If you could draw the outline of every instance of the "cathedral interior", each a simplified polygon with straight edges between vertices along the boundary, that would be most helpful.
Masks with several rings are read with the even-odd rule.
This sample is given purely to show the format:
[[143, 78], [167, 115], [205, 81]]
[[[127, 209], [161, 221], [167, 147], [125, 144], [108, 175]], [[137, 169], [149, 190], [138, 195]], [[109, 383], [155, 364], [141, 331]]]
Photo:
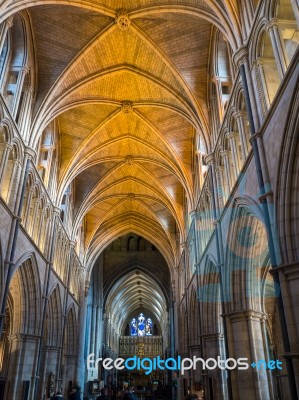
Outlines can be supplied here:
[[[182, 400], [189, 394], [208, 400], [299, 400], [299, 116], [299, 0], [1, 0], [0, 6], [0, 400], [49, 400], [60, 390], [66, 400], [74, 391], [78, 399], [95, 400], [104, 386], [110, 399], [119, 399], [126, 390], [134, 392], [135, 399]], [[145, 369], [105, 369], [101, 363], [87, 368], [89, 354], [101, 359], [142, 358], [178, 359], [227, 360], [225, 367], [209, 368], [202, 363], [185, 371], [156, 369], [145, 375]], [[239, 358], [248, 359], [249, 369], [230, 367]]]

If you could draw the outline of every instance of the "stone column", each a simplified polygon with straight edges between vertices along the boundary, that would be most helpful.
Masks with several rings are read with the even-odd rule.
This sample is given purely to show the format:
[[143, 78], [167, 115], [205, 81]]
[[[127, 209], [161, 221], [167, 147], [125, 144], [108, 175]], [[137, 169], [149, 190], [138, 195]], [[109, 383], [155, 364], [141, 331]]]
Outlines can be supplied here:
[[10, 184], [9, 189], [7, 195], [7, 202], [10, 208], [12, 209], [14, 208], [16, 193], [18, 188], [19, 180], [20, 170], [22, 166], [19, 160], [15, 160], [14, 162], [12, 171]]
[[261, 360], [267, 360], [266, 353], [263, 341], [263, 329], [262, 325], [263, 315], [253, 310], [245, 310], [247, 311], [233, 312], [226, 314], [228, 325], [229, 337], [228, 335], [230, 356], [236, 359], [241, 358], [248, 358], [249, 368], [245, 370], [232, 369], [231, 373], [234, 398], [244, 398], [260, 400], [270, 400], [271, 396], [270, 383], [264, 366], [260, 366], [259, 372], [256, 368], [251, 368], [251, 364]]
[[268, 31], [271, 41], [278, 70], [281, 80], [282, 80], [286, 72], [289, 61], [286, 52], [285, 47], [279, 32], [278, 25], [278, 20], [275, 18], [268, 22], [266, 26], [266, 30]]
[[236, 121], [238, 128], [240, 136], [241, 147], [243, 163], [245, 163], [245, 161], [249, 152], [248, 140], [244, 123], [244, 116], [242, 112], [240, 111], [236, 113], [235, 112], [234, 116], [236, 119]]
[[3, 47], [8, 31], [13, 25], [13, 16], [9, 16], [1, 25], [0, 38], [0, 54], [1, 54]]
[[232, 153], [232, 157], [234, 168], [234, 179], [236, 180], [239, 174], [240, 168], [240, 163], [238, 151], [236, 143], [237, 138], [237, 134], [233, 132], [231, 132], [226, 135], [229, 141], [231, 147]]
[[211, 117], [212, 124], [213, 128], [212, 133], [213, 131], [213, 144], [215, 144], [217, 140], [219, 128], [220, 128], [220, 121], [218, 107], [217, 100], [217, 96], [215, 95], [211, 95], [210, 101]]
[[257, 104], [260, 104], [260, 100], [258, 94], [256, 98], [255, 94], [251, 72], [249, 62], [249, 58], [248, 49], [246, 45], [239, 48], [233, 55], [233, 61], [237, 68], [240, 68], [241, 65], [244, 65], [245, 72], [247, 80], [249, 97], [251, 106], [252, 113], [255, 130], [256, 132], [259, 128], [263, 120], [263, 116], [258, 112], [258, 108]]
[[222, 166], [218, 166], [215, 172], [216, 174], [216, 180], [217, 196], [219, 199], [219, 205], [220, 209], [224, 208], [224, 205], [227, 199], [228, 195], [229, 194], [225, 193], [225, 186], [223, 181], [223, 177], [224, 169]]
[[19, 106], [21, 107], [18, 120], [19, 131], [20, 131], [22, 137], [27, 144], [29, 140], [29, 139], [28, 135], [29, 131], [28, 132], [31, 118], [31, 108], [33, 95], [34, 91], [32, 87], [25, 87], [23, 90], [23, 95], [22, 104]]
[[222, 150], [221, 153], [222, 159], [223, 157], [224, 167], [224, 172], [225, 176], [227, 193], [230, 193], [232, 187], [231, 176], [231, 171], [229, 159], [229, 152], [226, 150]]
[[297, 23], [298, 27], [299, 25], [299, 0], [291, 0], [292, 5], [295, 16]]
[[86, 371], [84, 355], [85, 345], [86, 318], [87, 312], [87, 298], [89, 286], [89, 282], [86, 282], [85, 287], [85, 291], [83, 299], [80, 310], [80, 313], [78, 325], [78, 331], [79, 335], [78, 342], [78, 357], [77, 364], [76, 379], [79, 384], [81, 388], [81, 394], [83, 395], [84, 391], [85, 379], [85, 373]]
[[26, 183], [28, 176], [28, 171], [26, 171], [27, 159], [29, 163], [33, 163], [36, 158], [36, 151], [29, 147], [26, 147], [24, 151], [24, 157], [22, 169], [21, 174], [18, 185], [18, 189], [17, 191], [15, 205], [16, 205], [15, 210], [17, 211], [20, 202], [21, 200], [23, 203], [22, 193], [23, 186], [25, 188]]
[[18, 110], [21, 105], [19, 104], [21, 97], [21, 95], [25, 78], [27, 73], [29, 73], [30, 68], [27, 66], [23, 66], [19, 72], [17, 80], [15, 94], [13, 99], [12, 110], [13, 117], [16, 118]]
[[12, 269], [14, 265], [14, 259], [17, 240], [22, 209], [23, 197], [25, 187], [31, 158], [32, 154], [30, 149], [26, 148], [25, 151], [23, 167], [21, 171], [18, 188], [15, 198], [15, 202], [14, 207], [15, 213], [13, 216], [10, 229], [7, 247], [4, 264], [5, 267], [3, 277], [4, 286], [4, 290], [1, 298], [0, 327], [0, 335], [3, 328], [3, 320], [5, 312], [7, 299], [9, 291], [9, 287], [12, 273]]
[[299, 295], [298, 291], [299, 283], [299, 260], [294, 262], [285, 264], [277, 268], [276, 271], [272, 271], [272, 273], [279, 272], [279, 277], [284, 307], [287, 323], [290, 341], [290, 352], [284, 352], [283, 358], [288, 358], [293, 360], [295, 378], [296, 382], [297, 390], [299, 394], [299, 344], [298, 340], [299, 334], [299, 315], [298, 311], [299, 307]]
[[0, 193], [2, 192], [2, 188], [5, 175], [6, 168], [10, 151], [12, 150], [12, 145], [6, 143], [4, 149], [3, 154], [2, 152], [2, 157], [0, 165]]
[[[228, 392], [226, 383], [227, 379], [227, 371], [217, 368], [213, 370], [201, 370], [202, 375], [205, 380], [205, 387], [208, 391], [208, 395], [207, 398], [212, 398], [215, 400], [222, 400], [228, 398]], [[225, 359], [225, 352], [224, 337], [223, 333], [219, 332], [213, 333], [207, 333], [202, 335], [202, 339], [204, 352], [201, 356], [206, 360], [210, 358], [215, 358], [217, 361], [217, 356], [220, 356], [221, 359]], [[209, 393], [210, 389], [209, 379], [213, 379], [213, 393]]]
[[[63, 308], [63, 316], [62, 323], [61, 338], [59, 350], [57, 358], [58, 358], [57, 366], [58, 364], [57, 373], [57, 377], [59, 381], [62, 387], [64, 383], [63, 379], [64, 377], [63, 375], [64, 371], [62, 371], [63, 361], [64, 356], [65, 338], [66, 333], [67, 315], [68, 300], [69, 294], [70, 282], [70, 278], [72, 271], [71, 267], [73, 262], [75, 242], [71, 241], [69, 247], [69, 249], [67, 257], [67, 261], [65, 265], [66, 271], [66, 280], [64, 289]], [[66, 359], [68, 356], [66, 354]], [[68, 365], [65, 366], [68, 368]]]
[[29, 382], [29, 398], [32, 398], [32, 393], [34, 389], [35, 379], [35, 372], [34, 367], [36, 363], [39, 336], [16, 333], [10, 337], [11, 343], [11, 356], [10, 367], [8, 375], [8, 380], [10, 383], [7, 387], [7, 399], [22, 399], [25, 381]]

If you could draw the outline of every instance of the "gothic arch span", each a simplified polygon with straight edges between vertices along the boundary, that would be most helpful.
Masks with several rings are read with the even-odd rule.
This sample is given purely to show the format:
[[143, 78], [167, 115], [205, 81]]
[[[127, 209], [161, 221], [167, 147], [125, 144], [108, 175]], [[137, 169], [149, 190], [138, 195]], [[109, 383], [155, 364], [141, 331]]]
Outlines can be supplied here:
[[280, 163], [281, 167], [278, 171], [275, 196], [277, 207], [277, 215], [278, 231], [282, 254], [283, 264], [293, 262], [299, 260], [298, 235], [297, 227], [298, 223], [298, 207], [299, 203], [298, 192], [299, 183], [298, 179], [299, 173], [299, 121], [298, 117], [299, 103], [299, 78], [297, 78], [297, 89], [293, 95], [286, 126], [284, 139], [280, 156]]
[[13, 299], [14, 307], [13, 319], [14, 333], [18, 333], [35, 335], [39, 335], [41, 308], [41, 288], [38, 270], [34, 255], [28, 256], [28, 253], [19, 260], [14, 269], [9, 288], [11, 297]]
[[225, 257], [225, 264], [227, 267], [224, 278], [224, 290], [225, 304], [228, 312], [243, 310], [256, 310], [262, 313], [262, 302], [261, 300], [264, 277], [269, 255], [267, 236], [263, 220], [258, 217], [261, 212], [260, 207], [253, 207], [256, 202], [245, 199], [239, 199], [234, 205], [231, 216], [230, 224], [227, 237], [228, 244]]

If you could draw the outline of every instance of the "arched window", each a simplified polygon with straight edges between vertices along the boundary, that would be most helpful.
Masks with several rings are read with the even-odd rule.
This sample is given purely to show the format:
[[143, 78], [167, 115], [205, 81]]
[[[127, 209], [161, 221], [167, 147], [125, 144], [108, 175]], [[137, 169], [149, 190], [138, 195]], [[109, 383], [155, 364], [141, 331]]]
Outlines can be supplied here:
[[[5, 71], [3, 79], [5, 83], [4, 86], [3, 95], [10, 110], [16, 115], [18, 110], [19, 103], [25, 75], [23, 71], [26, 61], [26, 50], [25, 29], [24, 22], [20, 15], [15, 15], [10, 31], [7, 33], [11, 35], [10, 40], [9, 54], [7, 54], [5, 59], [9, 59], [6, 65]], [[7, 44], [9, 41], [7, 38]]]
[[39, 144], [39, 154], [38, 163], [37, 167], [40, 175], [46, 187], [51, 190], [53, 186], [53, 181], [57, 180], [56, 179], [56, 163], [55, 140], [56, 134], [55, 127], [54, 123], [52, 123], [46, 127], [41, 136]]
[[270, 37], [268, 32], [264, 31], [262, 35], [257, 63], [256, 68], [256, 79], [257, 93], [259, 94], [261, 102], [261, 107], [264, 117], [274, 98], [280, 84], [282, 77], [280, 77]]
[[3, 46], [1, 50], [0, 57], [0, 82], [4, 81], [3, 80], [4, 73], [6, 64], [7, 62], [9, 50], [9, 37], [7, 34], [4, 40]]
[[[277, 16], [278, 20], [278, 27], [284, 44], [287, 57], [287, 66], [292, 59], [299, 43], [299, 31], [294, 10], [290, 0], [280, 0], [278, 10]], [[299, 16], [298, 8], [297, 10], [298, 16]]]
[[128, 239], [127, 246], [127, 250], [130, 251], [136, 251], [137, 249], [137, 239], [135, 237], [131, 236]]
[[153, 334], [153, 323], [151, 318], [146, 318], [144, 314], [142, 313], [141, 312], [137, 318], [136, 317], [132, 318], [130, 326], [130, 335], [133, 336], [152, 336]]
[[137, 243], [137, 250], [140, 251], [145, 251], [146, 247], [145, 246], [145, 240], [141, 237], [139, 237]]

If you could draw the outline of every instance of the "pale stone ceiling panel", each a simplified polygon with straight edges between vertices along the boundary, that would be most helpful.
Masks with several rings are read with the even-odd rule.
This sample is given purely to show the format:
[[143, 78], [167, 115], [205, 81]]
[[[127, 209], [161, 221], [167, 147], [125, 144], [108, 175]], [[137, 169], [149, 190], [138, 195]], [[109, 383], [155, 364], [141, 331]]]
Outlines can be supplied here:
[[157, 52], [139, 35], [131, 28], [126, 32], [120, 31], [116, 26], [112, 26], [107, 33], [102, 35], [92, 43], [68, 70], [57, 88], [55, 95], [62, 92], [82, 79], [86, 77], [119, 65], [130, 65], [147, 72], [165, 82], [174, 89], [180, 88], [179, 93], [186, 98], [189, 97], [175, 75]]
[[74, 207], [76, 212], [88, 194], [93, 188], [111, 169], [115, 168], [118, 163], [116, 162], [107, 162], [105, 163], [98, 164], [89, 168], [77, 176], [74, 181], [75, 191], [74, 189], [75, 199], [75, 203]]
[[122, 200], [118, 198], [109, 198], [95, 206], [86, 214], [85, 218], [86, 226], [86, 231], [88, 237], [89, 235], [88, 241], [91, 237], [90, 236], [94, 231], [98, 225], [100, 220], [104, 220], [106, 215], [115, 207], [119, 204]]
[[[82, 156], [82, 154], [90, 154], [102, 146], [106, 146], [110, 142], [128, 134], [133, 138], [146, 144], [146, 143], [153, 148], [155, 148], [162, 154], [166, 155], [169, 159], [173, 158], [173, 154], [169, 149], [169, 143], [165, 143], [162, 136], [149, 125], [134, 112], [129, 114], [118, 112], [102, 126], [95, 130], [92, 136], [85, 140], [84, 145], [81, 149], [79, 154], [71, 161], [74, 165]], [[63, 150], [63, 159], [71, 160], [69, 158], [73, 155], [73, 151], [66, 146]], [[122, 145], [123, 156], [130, 155], [130, 147]], [[88, 136], [86, 130], [82, 130], [82, 141]], [[63, 170], [66, 164], [61, 165]], [[80, 135], [80, 129], [77, 134]], [[116, 143], [117, 147], [120, 144]], [[127, 152], [125, 155], [125, 148]], [[185, 140], [188, 140], [188, 136]], [[64, 137], [61, 139], [65, 140]]]
[[[100, 193], [104, 193], [106, 187], [108, 187], [116, 183], [120, 179], [125, 179], [132, 178], [140, 182], [144, 182], [144, 184], [148, 186], [152, 186], [153, 190], [160, 194], [161, 198], [165, 197], [164, 188], [163, 186], [159, 186], [159, 182], [158, 182], [148, 174], [145, 175], [143, 171], [136, 165], [132, 165], [122, 164], [120, 167], [110, 172], [108, 176], [100, 182], [96, 189]], [[125, 194], [134, 192], [134, 188], [132, 188], [131, 191], [125, 191]]]
[[169, 194], [171, 198], [173, 198], [177, 203], [182, 204], [184, 197], [184, 191], [183, 187], [176, 176], [172, 174], [165, 169], [157, 165], [153, 165], [153, 164], [148, 162], [142, 161], [142, 165], [150, 171], [160, 182]]
[[[169, 211], [165, 205], [158, 202], [153, 198], [148, 198], [146, 199], [141, 199], [141, 201], [145, 202], [153, 211], [154, 213], [158, 214], [167, 210], [168, 213]], [[178, 218], [180, 223], [181, 223], [183, 216], [183, 210], [180, 204], [175, 204], [176, 206], [177, 218]]]
[[116, 161], [117, 160], [125, 162], [128, 155], [132, 156], [132, 159], [136, 161], [141, 160], [145, 158], [152, 161], [152, 162], [159, 163], [166, 166], [170, 164], [165, 160], [166, 154], [159, 154], [156, 150], [149, 147], [145, 144], [141, 142], [135, 140], [135, 138], [128, 135], [123, 136], [116, 142], [111, 143], [85, 158], [81, 161], [80, 168], [87, 164], [100, 162], [101, 161], [112, 160]]
[[160, 191], [156, 187], [154, 192], [153, 189], [150, 185], [147, 187], [143, 181], [139, 181], [130, 176], [129, 176], [114, 182], [113, 186], [106, 188], [101, 193], [101, 197], [113, 196], [114, 197], [121, 197], [132, 194], [136, 197], [143, 197], [143, 196], [156, 198], [157, 201], [161, 201], [162, 196]]
[[171, 110], [166, 110], [152, 106], [144, 106], [138, 107], [138, 111], [142, 115], [156, 127], [156, 129], [160, 131], [172, 147], [181, 160], [185, 163], [187, 168], [189, 168], [192, 162], [192, 149], [194, 137], [194, 128], [186, 119], [175, 112]]
[[[68, 162], [87, 136], [100, 124], [102, 120], [106, 118], [118, 108], [112, 105], [104, 104], [96, 105], [98, 104], [88, 104], [71, 109], [60, 115], [58, 119], [61, 145], [61, 165], [60, 174], [62, 174]], [[84, 149], [82, 155], [84, 155]]]
[[114, 10], [122, 9], [126, 9], [130, 11], [137, 10], [141, 8], [152, 6], [158, 6], [167, 4], [167, 3], [175, 5], [187, 5], [209, 9], [208, 4], [207, 6], [208, 1], [202, 0], [170, 0], [166, 1], [158, 0], [96, 0], [94, 1], [96, 4], [103, 5]]
[[179, 15], [167, 14], [161, 14], [161, 16], [156, 16], [152, 19], [148, 18], [134, 20], [140, 29], [145, 32], [174, 64], [199, 100], [206, 102], [207, 96], [207, 70], [211, 29], [211, 24], [205, 20], [189, 17], [183, 17]]
[[89, 101], [87, 100], [105, 99], [111, 101], [116, 101], [121, 102], [126, 101], [146, 103], [160, 103], [177, 107], [186, 112], [186, 108], [178, 98], [178, 93], [173, 94], [148, 78], [127, 69], [105, 75], [81, 85], [80, 87], [65, 98], [64, 101], [59, 103], [60, 108], [64, 104], [70, 104], [82, 100]]
[[37, 106], [48, 90], [64, 69], [80, 50], [99, 32], [111, 23], [112, 19], [97, 13], [77, 8], [78, 7], [52, 6], [38, 6], [30, 8], [30, 12], [33, 24], [33, 28], [38, 64], [38, 91]]
[[109, 218], [112, 218], [118, 215], [120, 215], [133, 211], [138, 214], [143, 215], [147, 218], [155, 220], [156, 219], [150, 211], [139, 201], [133, 201], [129, 199], [125, 199], [127, 200], [123, 202], [113, 209], [112, 213], [109, 216]]

